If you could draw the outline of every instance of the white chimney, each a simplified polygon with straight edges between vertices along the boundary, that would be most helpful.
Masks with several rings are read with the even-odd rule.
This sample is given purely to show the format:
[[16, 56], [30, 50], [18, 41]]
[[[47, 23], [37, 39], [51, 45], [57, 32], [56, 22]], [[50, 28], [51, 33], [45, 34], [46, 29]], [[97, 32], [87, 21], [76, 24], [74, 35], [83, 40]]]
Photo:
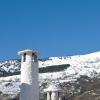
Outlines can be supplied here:
[[21, 89], [20, 96], [20, 100], [39, 100], [39, 92], [38, 77], [38, 58], [37, 60], [38, 56], [38, 52], [30, 50], [31, 49], [26, 49], [28, 50], [21, 51], [17, 53], [21, 56]]
[[47, 93], [47, 100], [61, 100], [60, 94], [59, 94], [62, 90], [60, 86], [57, 84], [51, 84], [47, 89], [43, 89], [45, 90], [43, 91]]

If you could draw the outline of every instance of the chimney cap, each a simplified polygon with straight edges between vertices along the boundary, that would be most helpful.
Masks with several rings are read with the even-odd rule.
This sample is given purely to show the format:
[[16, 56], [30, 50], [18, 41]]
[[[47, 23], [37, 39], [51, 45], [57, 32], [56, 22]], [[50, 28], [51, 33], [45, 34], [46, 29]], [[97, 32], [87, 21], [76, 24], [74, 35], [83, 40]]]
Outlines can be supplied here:
[[62, 90], [62, 89], [59, 84], [53, 84], [49, 85], [50, 86], [46, 89], [44, 89], [44, 92], [61, 92]]
[[20, 52], [19, 50], [18, 55], [22, 55], [26, 53], [30, 53], [38, 56], [39, 55], [38, 51], [30, 49], [26, 49], [21, 51]]

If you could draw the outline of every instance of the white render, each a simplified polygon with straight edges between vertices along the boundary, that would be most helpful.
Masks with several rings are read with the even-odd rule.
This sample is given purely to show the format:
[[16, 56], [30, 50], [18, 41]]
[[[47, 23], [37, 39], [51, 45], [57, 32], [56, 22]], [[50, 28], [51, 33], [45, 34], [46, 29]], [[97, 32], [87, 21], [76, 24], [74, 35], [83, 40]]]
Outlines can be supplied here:
[[59, 100], [58, 91], [53, 91], [51, 95], [51, 100]]
[[39, 92], [38, 77], [38, 62], [37, 58], [38, 54], [36, 51], [28, 50], [23, 50], [25, 51], [21, 51], [17, 53], [22, 56], [21, 63], [21, 88], [20, 86], [21, 90], [20, 95], [20, 100], [39, 100]]
[[61, 100], [61, 98], [59, 94], [61, 91], [62, 93], [62, 91], [61, 87], [57, 84], [51, 84], [47, 89], [43, 89], [45, 90], [43, 91], [47, 93], [47, 100]]
[[47, 100], [51, 100], [50, 96], [50, 92], [47, 92]]

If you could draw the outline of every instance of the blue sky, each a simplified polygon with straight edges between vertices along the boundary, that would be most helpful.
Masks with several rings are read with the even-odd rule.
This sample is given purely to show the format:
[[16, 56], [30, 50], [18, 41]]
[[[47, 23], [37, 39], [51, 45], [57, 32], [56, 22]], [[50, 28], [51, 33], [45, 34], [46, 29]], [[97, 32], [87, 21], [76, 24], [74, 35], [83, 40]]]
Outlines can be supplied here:
[[78, 54], [83, 54], [91, 52], [100, 51], [100, 1], [98, 0], [0, 0], [0, 59], [7, 59], [18, 58], [17, 53], [20, 50], [22, 50], [26, 48], [30, 48], [38, 50], [40, 53], [40, 57], [45, 58], [43, 57], [56, 56], [62, 56]]

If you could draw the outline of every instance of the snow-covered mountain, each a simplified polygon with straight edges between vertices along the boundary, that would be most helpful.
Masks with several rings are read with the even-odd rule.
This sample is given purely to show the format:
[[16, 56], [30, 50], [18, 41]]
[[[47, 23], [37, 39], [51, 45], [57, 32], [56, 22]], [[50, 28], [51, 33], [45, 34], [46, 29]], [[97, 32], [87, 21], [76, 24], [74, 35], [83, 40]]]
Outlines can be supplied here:
[[[40, 91], [43, 92], [43, 89], [47, 87], [52, 81], [56, 83], [57, 82], [59, 82], [61, 84], [70, 82], [71, 83], [76, 82], [80, 77], [85, 76], [86, 76], [92, 79], [94, 78], [98, 78], [99, 80], [100, 74], [100, 52], [94, 52], [96, 53], [92, 53], [84, 55], [67, 56], [63, 57], [50, 57], [46, 59], [43, 59], [39, 60], [39, 71], [40, 71], [39, 75]], [[6, 61], [0, 61], [0, 76], [1, 74], [0, 81], [0, 91], [4, 93], [5, 94], [15, 94], [19, 93], [20, 89], [19, 90], [20, 82], [20, 60], [10, 60]], [[46, 84], [46, 85], [43, 84], [47, 83]]]
[[[52, 71], [54, 72], [44, 73], [46, 72], [40, 73], [40, 79], [45, 79], [46, 77], [48, 78], [52, 78], [54, 79], [59, 78], [63, 76], [68, 76], [66, 77], [70, 76], [79, 77], [81, 75], [86, 75], [90, 77], [94, 77], [96, 75], [100, 73], [100, 52], [94, 52], [96, 53], [92, 53], [85, 55], [79, 55], [73, 56], [57, 57], [50, 57], [46, 59], [39, 60], [39, 67], [40, 69], [44, 68], [44, 71], [47, 67], [51, 68], [52, 66], [54, 67], [62, 65], [69, 65], [69, 67], [64, 69], [65, 70], [61, 70], [57, 72]], [[19, 74], [20, 72], [20, 60], [9, 60], [5, 61], [0, 61], [0, 73], [2, 77], [3, 75], [4, 73], [4, 76], [8, 75]], [[42, 77], [43, 76], [45, 77]]]

